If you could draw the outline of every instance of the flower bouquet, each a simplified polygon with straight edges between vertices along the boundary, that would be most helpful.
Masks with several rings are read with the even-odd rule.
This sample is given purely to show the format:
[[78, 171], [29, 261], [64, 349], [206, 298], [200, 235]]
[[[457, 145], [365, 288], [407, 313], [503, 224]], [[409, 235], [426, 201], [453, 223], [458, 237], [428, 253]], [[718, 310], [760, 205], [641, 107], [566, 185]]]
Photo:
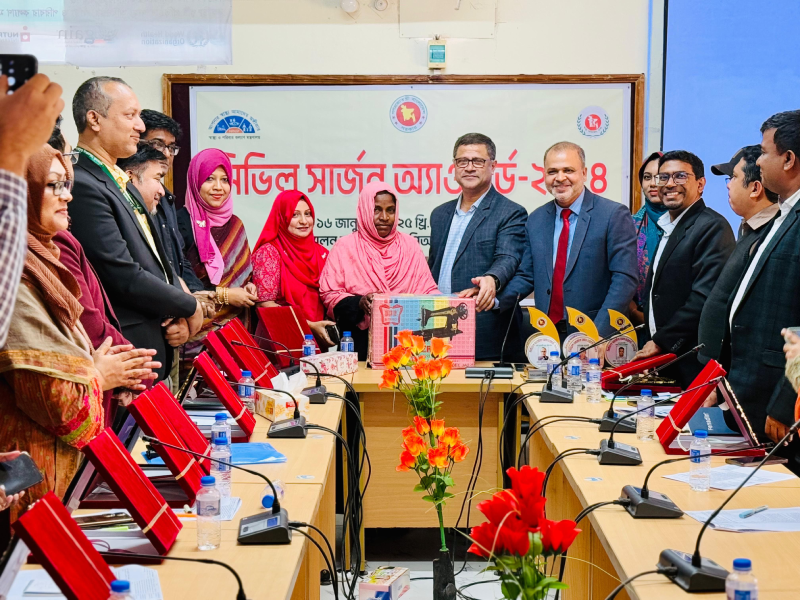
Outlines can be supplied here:
[[547, 575], [548, 559], [555, 561], [558, 556], [565, 553], [580, 532], [572, 520], [553, 521], [546, 519], [544, 512], [545, 499], [542, 495], [542, 486], [545, 474], [526, 465], [519, 470], [510, 467], [507, 471], [512, 483], [512, 488], [495, 493], [491, 499], [479, 503], [477, 507], [489, 520], [471, 529], [470, 537], [473, 542], [468, 551], [490, 560], [492, 564], [486, 569], [496, 571], [501, 582], [501, 589], [505, 599], [545, 600], [550, 589], [564, 589], [568, 587], [556, 578]]

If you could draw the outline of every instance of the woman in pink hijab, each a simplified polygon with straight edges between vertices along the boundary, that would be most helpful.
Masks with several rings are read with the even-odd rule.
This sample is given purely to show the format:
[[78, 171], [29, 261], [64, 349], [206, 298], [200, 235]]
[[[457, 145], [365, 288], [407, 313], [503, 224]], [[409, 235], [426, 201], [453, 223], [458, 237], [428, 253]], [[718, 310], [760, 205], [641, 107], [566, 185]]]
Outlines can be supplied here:
[[368, 346], [368, 331], [372, 299], [375, 293], [435, 294], [438, 290], [419, 243], [410, 235], [397, 231], [398, 194], [390, 184], [374, 181], [367, 184], [360, 193], [357, 210], [357, 231], [339, 239], [332, 249], [320, 277], [320, 294], [328, 315], [336, 320], [340, 331], [351, 331], [360, 360], [365, 360]]
[[233, 214], [233, 200], [231, 192], [231, 177], [232, 167], [228, 156], [220, 149], [206, 149], [194, 156], [190, 163], [187, 176], [187, 189], [184, 208], [177, 212], [179, 229], [185, 244], [185, 252], [205, 289], [216, 293], [216, 315], [211, 319], [206, 319], [202, 329], [191, 341], [201, 340], [213, 326], [212, 321], [226, 322], [238, 316], [249, 325], [249, 308], [254, 305], [257, 299], [255, 286], [251, 281], [253, 271], [248, 241], [242, 221]]

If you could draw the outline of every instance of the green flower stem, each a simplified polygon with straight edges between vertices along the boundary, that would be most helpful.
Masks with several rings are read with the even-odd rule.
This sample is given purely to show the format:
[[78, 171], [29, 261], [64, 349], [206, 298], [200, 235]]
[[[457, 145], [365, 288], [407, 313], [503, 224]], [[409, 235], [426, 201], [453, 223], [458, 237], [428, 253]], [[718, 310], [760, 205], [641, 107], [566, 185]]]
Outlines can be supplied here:
[[441, 551], [445, 552], [449, 551], [446, 545], [444, 524], [443, 523], [443, 512], [441, 503], [437, 503], [436, 508], [439, 522], [441, 541]]

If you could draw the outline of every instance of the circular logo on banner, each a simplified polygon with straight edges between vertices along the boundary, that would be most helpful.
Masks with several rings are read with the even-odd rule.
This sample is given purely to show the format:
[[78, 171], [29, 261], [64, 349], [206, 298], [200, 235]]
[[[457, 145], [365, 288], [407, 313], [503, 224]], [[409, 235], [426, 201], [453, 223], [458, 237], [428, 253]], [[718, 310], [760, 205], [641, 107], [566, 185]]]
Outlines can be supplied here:
[[623, 336], [610, 341], [606, 346], [605, 358], [607, 362], [613, 366], [618, 367], [632, 361], [637, 350], [636, 345], [630, 338]]
[[559, 352], [560, 349], [557, 341], [549, 336], [546, 336], [540, 333], [535, 333], [528, 338], [525, 345], [526, 356], [530, 364], [539, 369], [546, 370], [551, 351]]
[[589, 137], [599, 137], [606, 133], [609, 127], [610, 121], [608, 115], [604, 109], [598, 106], [590, 106], [582, 110], [578, 117], [577, 122], [577, 128], [582, 135]]
[[569, 356], [573, 353], [578, 353], [583, 363], [584, 371], [588, 366], [590, 358], [598, 358], [601, 365], [603, 364], [603, 352], [604, 344], [588, 350], [584, 350], [596, 342], [589, 336], [581, 332], [576, 332], [569, 335], [564, 341], [563, 348], [565, 357]]
[[244, 111], [233, 109], [221, 113], [214, 118], [208, 128], [212, 134], [220, 135], [247, 136], [256, 134], [261, 130], [257, 120], [251, 115]]
[[537, 321], [537, 327], [542, 328], [544, 328], [547, 324], [547, 322], [545, 318], [544, 317], [540, 317]]
[[415, 96], [409, 95], [399, 97], [392, 105], [390, 112], [390, 119], [395, 128], [404, 133], [411, 133], [417, 131], [422, 128], [427, 120], [427, 108], [421, 99]]

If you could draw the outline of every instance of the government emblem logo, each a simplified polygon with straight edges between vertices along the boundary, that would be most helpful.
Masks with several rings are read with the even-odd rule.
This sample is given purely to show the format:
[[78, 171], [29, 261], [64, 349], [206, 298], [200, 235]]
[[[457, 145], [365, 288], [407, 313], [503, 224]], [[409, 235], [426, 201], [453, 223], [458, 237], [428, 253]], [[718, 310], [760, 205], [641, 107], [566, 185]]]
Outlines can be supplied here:
[[610, 121], [609, 117], [605, 110], [598, 106], [589, 106], [582, 110], [577, 119], [577, 127], [580, 133], [587, 137], [599, 137], [606, 133], [609, 127]]
[[426, 106], [420, 98], [412, 95], [404, 95], [395, 100], [390, 109], [390, 119], [395, 128], [404, 133], [411, 133], [417, 131], [422, 128], [427, 120], [428, 115]]
[[211, 134], [219, 135], [252, 136], [260, 132], [260, 127], [257, 120], [245, 111], [237, 110], [229, 110], [221, 113], [213, 119], [209, 127]]

